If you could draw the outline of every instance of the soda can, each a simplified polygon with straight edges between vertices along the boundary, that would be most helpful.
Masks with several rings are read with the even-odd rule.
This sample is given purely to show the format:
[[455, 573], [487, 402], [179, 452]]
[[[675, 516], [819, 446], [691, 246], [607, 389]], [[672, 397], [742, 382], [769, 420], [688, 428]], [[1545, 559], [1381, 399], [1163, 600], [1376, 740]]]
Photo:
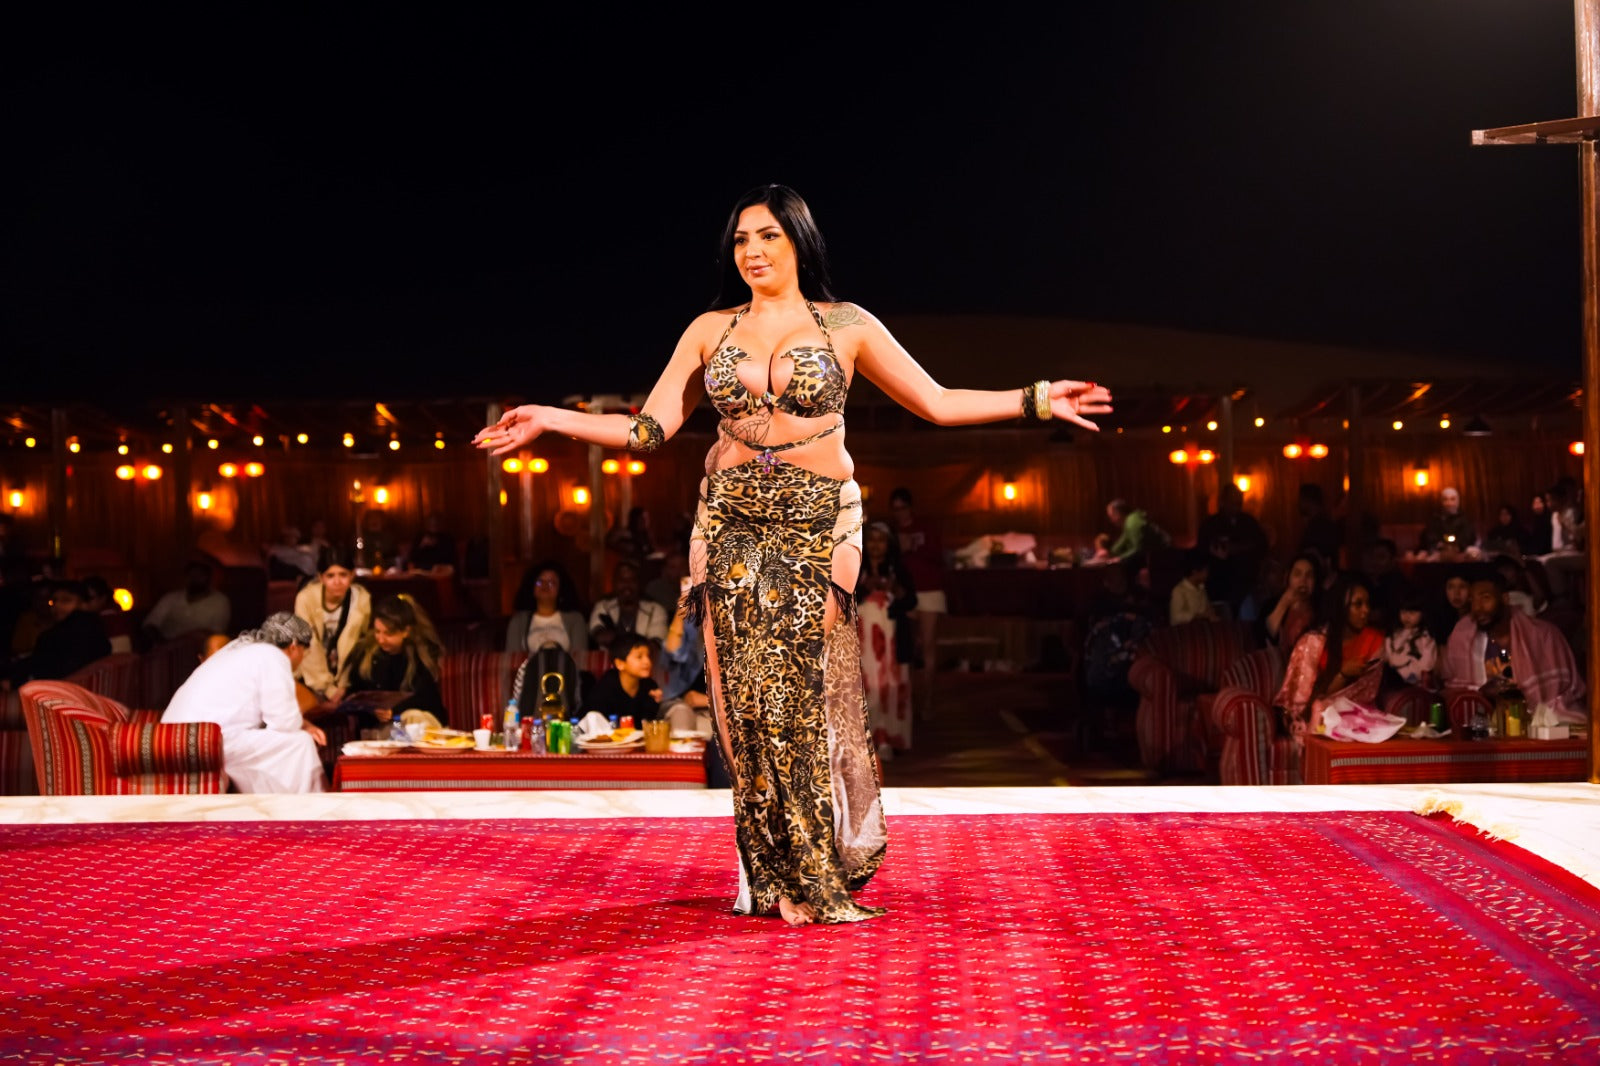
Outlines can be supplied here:
[[493, 731], [495, 727], [495, 715], [491, 712], [486, 712], [481, 715], [479, 728]]
[[635, 720], [633, 716], [623, 716], [620, 720], [620, 728], [626, 730], [631, 730], [635, 728]]
[[522, 719], [520, 726], [520, 736], [517, 750], [523, 752], [533, 752], [533, 732], [537, 722], [531, 717]]
[[570, 754], [572, 749], [571, 732], [571, 723], [561, 719], [551, 721], [549, 728], [549, 738], [548, 751], [553, 754]]

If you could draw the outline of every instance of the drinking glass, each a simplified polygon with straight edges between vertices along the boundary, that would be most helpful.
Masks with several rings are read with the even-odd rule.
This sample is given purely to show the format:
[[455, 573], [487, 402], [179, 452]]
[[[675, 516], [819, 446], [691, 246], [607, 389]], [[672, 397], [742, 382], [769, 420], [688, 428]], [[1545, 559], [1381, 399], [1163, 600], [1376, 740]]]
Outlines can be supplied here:
[[649, 719], [642, 723], [645, 751], [649, 753], [663, 753], [668, 751], [670, 747], [670, 736], [671, 724], [669, 720], [663, 719]]

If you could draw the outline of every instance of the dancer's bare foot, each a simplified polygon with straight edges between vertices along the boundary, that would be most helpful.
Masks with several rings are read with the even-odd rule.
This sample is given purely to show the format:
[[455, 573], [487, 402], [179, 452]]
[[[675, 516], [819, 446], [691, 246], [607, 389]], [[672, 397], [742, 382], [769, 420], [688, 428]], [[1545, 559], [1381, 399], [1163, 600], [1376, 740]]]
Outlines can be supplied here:
[[781, 916], [786, 923], [792, 926], [797, 926], [814, 923], [817, 917], [815, 910], [807, 903], [795, 904], [786, 897], [780, 897], [778, 905]]

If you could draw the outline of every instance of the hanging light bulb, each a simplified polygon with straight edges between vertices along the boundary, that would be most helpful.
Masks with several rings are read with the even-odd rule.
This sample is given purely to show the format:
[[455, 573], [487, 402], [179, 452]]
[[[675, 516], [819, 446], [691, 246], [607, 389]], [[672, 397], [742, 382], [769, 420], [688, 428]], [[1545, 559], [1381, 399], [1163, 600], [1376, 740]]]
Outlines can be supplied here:
[[636, 476], [645, 472], [646, 466], [644, 462], [637, 459], [628, 461], [627, 468], [629, 474]]
[[1326, 444], [1318, 443], [1312, 443], [1306, 451], [1312, 459], [1321, 459], [1326, 457], [1329, 453], [1329, 449]]
[[606, 474], [615, 474], [619, 471], [620, 467], [618, 460], [614, 459], [607, 459], [602, 462], [602, 471]]
[[549, 462], [543, 458], [535, 457], [529, 461], [529, 469], [534, 473], [543, 473], [548, 471], [549, 467]]
[[120, 480], [128, 481], [134, 479], [137, 472], [135, 468], [131, 465], [124, 464], [118, 466], [115, 470], [115, 476]]
[[237, 476], [238, 472], [238, 467], [234, 464], [230, 462], [219, 465], [218, 472], [223, 478], [233, 478]]
[[302, 445], [309, 444], [309, 435], [305, 433], [299, 433], [296, 438], [297, 442]]
[[260, 435], [256, 435], [252, 437], [252, 444], [257, 447], [260, 447], [264, 445], [264, 437]]

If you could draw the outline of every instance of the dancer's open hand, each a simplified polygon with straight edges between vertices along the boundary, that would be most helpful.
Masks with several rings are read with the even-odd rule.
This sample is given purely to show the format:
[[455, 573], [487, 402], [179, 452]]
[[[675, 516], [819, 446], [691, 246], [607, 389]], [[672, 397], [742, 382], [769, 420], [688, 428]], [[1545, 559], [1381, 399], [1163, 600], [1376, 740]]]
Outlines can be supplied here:
[[520, 449], [535, 439], [544, 431], [539, 407], [531, 404], [507, 410], [498, 422], [479, 431], [472, 442], [479, 448], [487, 450], [496, 456]]
[[1070, 421], [1091, 430], [1098, 431], [1098, 426], [1083, 416], [1109, 413], [1113, 410], [1111, 393], [1108, 388], [1091, 382], [1071, 380], [1060, 380], [1051, 382], [1050, 393], [1051, 409], [1053, 417]]

